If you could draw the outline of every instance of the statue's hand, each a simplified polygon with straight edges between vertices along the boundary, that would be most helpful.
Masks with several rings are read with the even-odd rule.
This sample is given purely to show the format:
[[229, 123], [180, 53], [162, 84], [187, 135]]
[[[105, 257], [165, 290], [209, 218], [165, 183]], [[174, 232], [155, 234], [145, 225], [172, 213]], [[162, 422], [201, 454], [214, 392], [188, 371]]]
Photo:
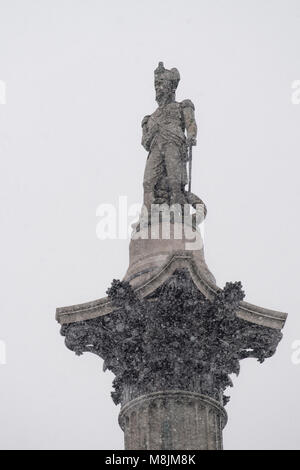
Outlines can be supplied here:
[[186, 141], [187, 147], [196, 146], [197, 144], [196, 138], [192, 137], [190, 137], [186, 139]]

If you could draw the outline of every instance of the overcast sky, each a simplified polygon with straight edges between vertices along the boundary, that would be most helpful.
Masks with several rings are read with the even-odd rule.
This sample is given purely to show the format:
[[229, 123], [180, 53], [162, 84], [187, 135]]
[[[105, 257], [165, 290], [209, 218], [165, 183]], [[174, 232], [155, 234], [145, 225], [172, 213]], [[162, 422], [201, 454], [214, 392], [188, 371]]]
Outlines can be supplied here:
[[151, 0], [112, 0], [0, 0], [0, 79], [6, 83], [6, 104], [0, 104], [1, 275], [1, 299], [0, 338], [6, 345], [6, 365], [0, 365], [0, 448], [8, 449], [123, 449], [123, 437], [117, 421], [119, 411], [110, 398], [112, 373], [102, 373], [102, 360], [87, 354], [79, 358], [65, 348], [55, 317], [55, 307], [80, 303], [103, 297], [113, 278], [122, 278], [128, 267], [128, 240], [99, 240], [96, 236], [96, 210], [100, 203], [117, 203], [119, 195], [126, 195], [130, 204], [142, 201], [142, 182], [146, 153], [141, 146], [141, 119], [155, 110], [153, 71], [161, 59], [168, 68], [177, 67], [182, 75], [176, 98], [194, 100], [199, 131], [198, 146], [194, 151], [193, 190], [206, 202], [208, 209], [205, 230], [206, 260], [220, 287], [227, 281], [242, 281], [249, 303], [290, 313], [276, 356], [259, 365], [255, 360], [243, 361], [240, 374], [230, 392], [229, 421], [223, 435], [226, 449], [300, 449], [300, 366], [292, 363], [292, 343], [300, 338], [299, 290], [299, 209], [300, 105], [291, 104], [292, 83], [300, 78], [300, 0]]

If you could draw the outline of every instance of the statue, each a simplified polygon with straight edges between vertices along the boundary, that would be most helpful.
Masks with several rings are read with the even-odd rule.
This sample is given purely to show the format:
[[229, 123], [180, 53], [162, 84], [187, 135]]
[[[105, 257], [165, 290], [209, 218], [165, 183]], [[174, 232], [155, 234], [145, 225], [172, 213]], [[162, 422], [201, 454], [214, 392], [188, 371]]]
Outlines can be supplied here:
[[143, 117], [142, 126], [143, 133], [142, 140], [142, 145], [149, 152], [144, 175], [144, 207], [150, 212], [152, 204], [190, 204], [194, 206], [198, 204], [205, 205], [200, 199], [185, 188], [187, 184], [187, 162], [189, 158], [189, 149], [191, 154], [191, 148], [196, 145], [197, 129], [194, 113], [195, 107], [189, 99], [180, 102], [175, 101], [175, 93], [181, 77], [176, 67], [169, 70], [165, 69], [161, 61], [154, 73], [156, 98], [158, 107], [152, 115]]

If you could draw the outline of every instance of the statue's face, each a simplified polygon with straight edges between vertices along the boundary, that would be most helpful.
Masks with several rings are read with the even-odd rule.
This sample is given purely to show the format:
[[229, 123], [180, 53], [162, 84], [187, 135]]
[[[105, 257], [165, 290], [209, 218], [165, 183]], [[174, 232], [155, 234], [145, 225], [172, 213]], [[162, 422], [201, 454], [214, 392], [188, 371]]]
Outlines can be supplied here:
[[171, 101], [173, 94], [172, 85], [171, 81], [163, 79], [156, 79], [155, 82], [156, 101], [160, 104], [163, 102], [167, 101], [169, 98]]

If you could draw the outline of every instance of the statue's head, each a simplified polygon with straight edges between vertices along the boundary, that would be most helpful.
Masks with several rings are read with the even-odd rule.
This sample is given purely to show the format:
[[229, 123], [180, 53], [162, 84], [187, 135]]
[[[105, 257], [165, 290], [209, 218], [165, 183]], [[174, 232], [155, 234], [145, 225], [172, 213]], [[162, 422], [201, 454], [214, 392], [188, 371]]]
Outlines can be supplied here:
[[175, 100], [175, 93], [180, 80], [180, 75], [177, 69], [175, 68], [168, 70], [164, 68], [163, 62], [159, 62], [158, 68], [154, 71], [155, 83], [156, 100], [159, 105], [167, 103]]

